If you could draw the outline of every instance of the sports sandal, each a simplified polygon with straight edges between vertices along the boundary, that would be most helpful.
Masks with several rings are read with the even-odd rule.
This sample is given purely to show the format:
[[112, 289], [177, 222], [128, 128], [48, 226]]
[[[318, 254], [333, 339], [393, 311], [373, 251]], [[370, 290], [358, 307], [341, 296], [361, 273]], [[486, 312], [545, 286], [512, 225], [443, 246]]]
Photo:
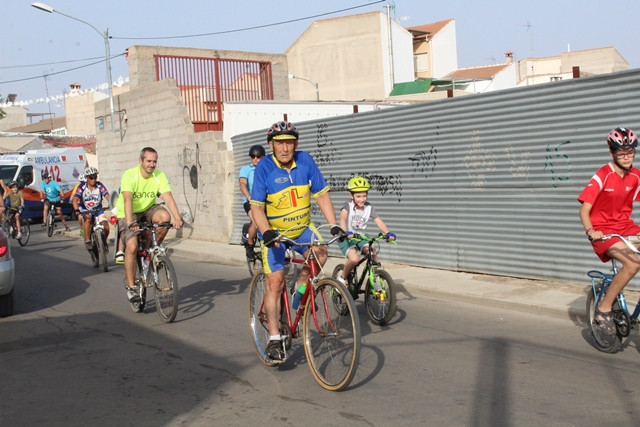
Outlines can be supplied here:
[[598, 327], [607, 335], [616, 335], [616, 328], [613, 319], [613, 312], [611, 311], [607, 312], [603, 312], [599, 310], [597, 305], [594, 307], [595, 311], [595, 320]]

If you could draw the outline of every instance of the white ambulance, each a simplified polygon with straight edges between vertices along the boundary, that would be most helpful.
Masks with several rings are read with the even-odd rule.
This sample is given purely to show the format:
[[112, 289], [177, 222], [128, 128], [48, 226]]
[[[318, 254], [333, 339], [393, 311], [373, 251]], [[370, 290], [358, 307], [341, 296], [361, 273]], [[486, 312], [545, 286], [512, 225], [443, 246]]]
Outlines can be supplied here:
[[63, 205], [63, 213], [70, 214], [72, 210], [70, 202], [71, 192], [88, 165], [87, 157], [83, 148], [52, 148], [48, 149], [31, 150], [15, 152], [0, 153], [0, 177], [6, 185], [15, 180], [25, 199], [25, 210], [22, 215], [27, 218], [42, 218], [43, 204], [40, 200], [42, 190], [41, 186], [42, 180], [41, 176], [44, 171], [49, 172], [54, 180], [59, 184], [64, 194]]

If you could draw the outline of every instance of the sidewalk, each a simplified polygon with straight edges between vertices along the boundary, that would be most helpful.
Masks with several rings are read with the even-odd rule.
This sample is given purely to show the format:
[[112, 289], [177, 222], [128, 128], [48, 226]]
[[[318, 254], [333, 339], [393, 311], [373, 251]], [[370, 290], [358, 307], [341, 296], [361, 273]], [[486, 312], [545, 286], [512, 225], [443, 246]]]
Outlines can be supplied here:
[[[585, 312], [586, 296], [590, 287], [586, 275], [584, 285], [576, 284], [467, 273], [394, 264], [383, 262], [383, 266], [392, 276], [396, 284], [399, 298], [412, 295], [417, 290], [429, 292], [438, 297], [496, 307], [512, 309], [533, 313], [541, 313], [566, 318], [583, 317]], [[244, 246], [194, 240], [167, 238], [164, 245], [178, 256], [193, 258], [220, 264], [246, 266]], [[331, 257], [324, 268], [330, 275], [335, 265], [342, 262], [343, 258]]]

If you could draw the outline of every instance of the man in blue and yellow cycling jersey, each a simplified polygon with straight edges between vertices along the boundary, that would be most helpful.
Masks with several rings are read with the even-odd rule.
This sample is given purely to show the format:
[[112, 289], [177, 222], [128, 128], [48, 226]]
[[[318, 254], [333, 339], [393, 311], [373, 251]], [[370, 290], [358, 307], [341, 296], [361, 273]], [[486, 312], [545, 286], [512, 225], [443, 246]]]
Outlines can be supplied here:
[[[266, 276], [266, 291], [264, 302], [269, 331], [269, 343], [266, 350], [267, 357], [276, 363], [284, 361], [284, 355], [279, 329], [279, 319], [281, 296], [285, 286], [284, 266], [286, 245], [273, 242], [279, 232], [298, 242], [309, 242], [318, 235], [315, 227], [311, 221], [311, 195], [313, 195], [327, 223], [334, 224], [330, 232], [334, 235], [343, 233], [336, 223], [335, 210], [329, 194], [329, 187], [313, 159], [307, 152], [296, 151], [298, 144], [298, 133], [294, 125], [285, 121], [281, 121], [272, 125], [267, 132], [267, 141], [272, 152], [259, 162], [256, 167], [250, 201], [253, 218], [266, 246], [262, 249], [263, 264]], [[319, 263], [323, 265], [327, 259], [327, 250], [325, 246], [314, 249]], [[303, 269], [298, 279], [298, 283], [306, 283], [309, 277], [309, 269]], [[302, 246], [291, 246], [298, 252], [304, 254], [308, 247]]]

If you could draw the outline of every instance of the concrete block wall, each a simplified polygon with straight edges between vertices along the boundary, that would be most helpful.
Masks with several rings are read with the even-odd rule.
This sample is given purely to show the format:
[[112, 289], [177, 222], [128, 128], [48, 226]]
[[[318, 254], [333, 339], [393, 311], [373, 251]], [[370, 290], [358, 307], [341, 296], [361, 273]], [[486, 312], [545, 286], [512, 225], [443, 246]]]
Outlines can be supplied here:
[[129, 92], [119, 95], [119, 104], [126, 113], [127, 120], [121, 132], [112, 132], [108, 120], [96, 136], [97, 142], [98, 165], [101, 180], [112, 194], [118, 190], [122, 173], [127, 169], [137, 165], [140, 150], [148, 145], [159, 151], [158, 169], [165, 173], [169, 179], [179, 211], [188, 224], [178, 235], [183, 237], [211, 241], [228, 242], [231, 231], [231, 206], [234, 180], [230, 179], [235, 173], [233, 167], [233, 153], [227, 150], [221, 132], [207, 132], [195, 133], [175, 81], [169, 79], [131, 88]]

